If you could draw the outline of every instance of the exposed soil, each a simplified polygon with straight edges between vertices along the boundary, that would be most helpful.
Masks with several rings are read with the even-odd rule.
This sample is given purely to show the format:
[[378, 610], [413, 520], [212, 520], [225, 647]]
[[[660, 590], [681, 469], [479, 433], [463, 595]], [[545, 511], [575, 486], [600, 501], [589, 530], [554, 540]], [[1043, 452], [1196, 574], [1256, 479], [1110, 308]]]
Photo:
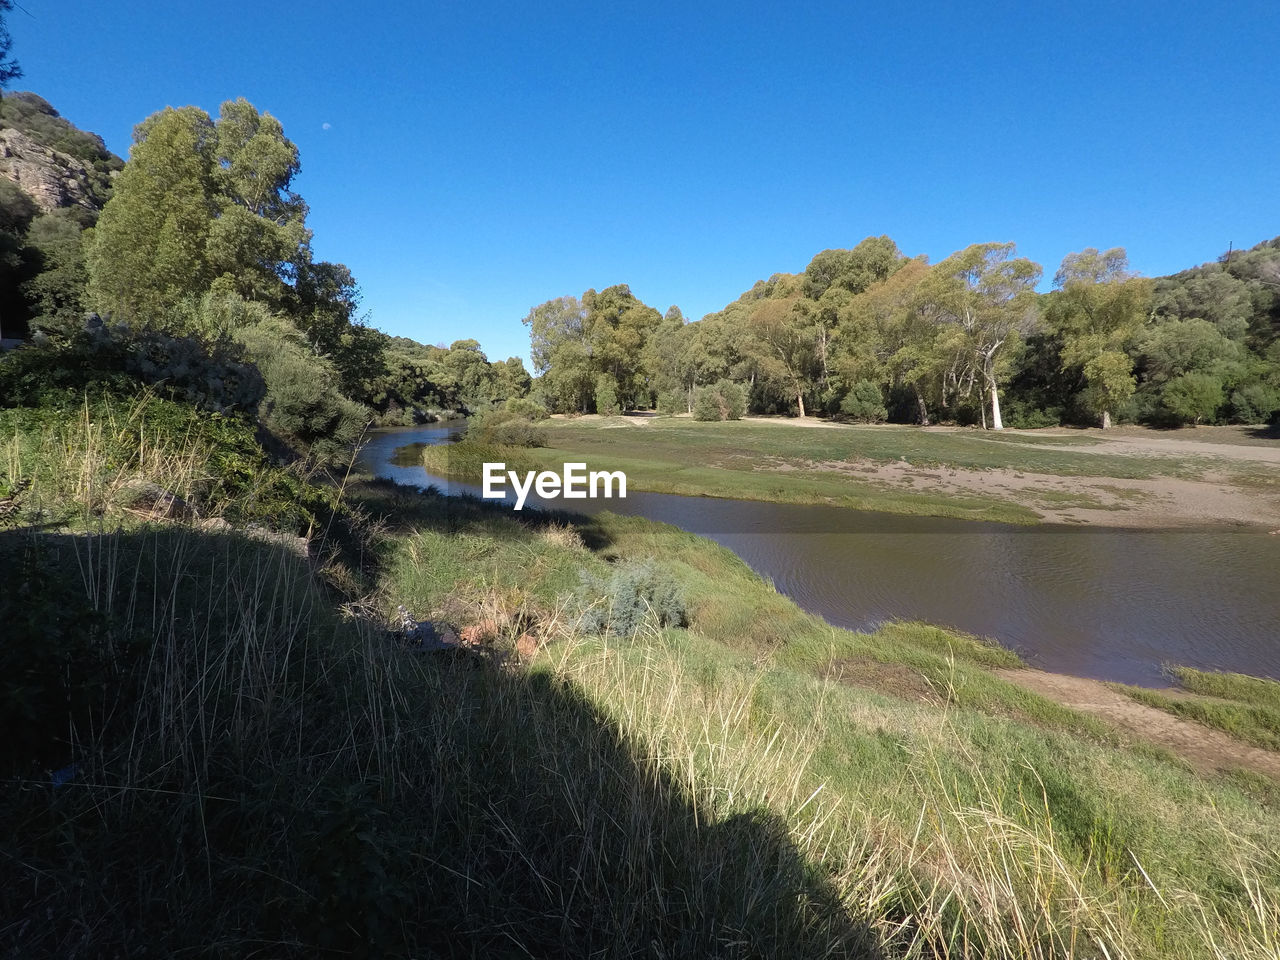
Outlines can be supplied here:
[[1135, 701], [1098, 681], [1029, 669], [998, 669], [993, 672], [1002, 678], [1078, 711], [1098, 717], [1137, 737], [1167, 749], [1186, 760], [1193, 768], [1203, 773], [1234, 769], [1245, 769], [1265, 774], [1280, 780], [1280, 754], [1243, 743], [1223, 732]]
[[939, 700], [937, 692], [920, 672], [900, 663], [886, 663], [864, 658], [841, 658], [833, 661], [825, 670], [824, 677], [843, 683], [891, 694], [905, 700], [917, 700], [934, 701]]
[[802, 469], [839, 472], [890, 488], [924, 489], [945, 494], [994, 496], [1024, 505], [1036, 511], [1044, 521], [1147, 528], [1186, 525], [1237, 524], [1280, 526], [1280, 498], [1274, 490], [1234, 485], [1223, 472], [1209, 471], [1197, 480], [1164, 477], [1149, 479], [1123, 479], [1104, 477], [1069, 477], [1030, 473], [1003, 468], [980, 470], [943, 466], [918, 467], [908, 463], [858, 460], [797, 465], [783, 461], [772, 461], [767, 468], [784, 472]]

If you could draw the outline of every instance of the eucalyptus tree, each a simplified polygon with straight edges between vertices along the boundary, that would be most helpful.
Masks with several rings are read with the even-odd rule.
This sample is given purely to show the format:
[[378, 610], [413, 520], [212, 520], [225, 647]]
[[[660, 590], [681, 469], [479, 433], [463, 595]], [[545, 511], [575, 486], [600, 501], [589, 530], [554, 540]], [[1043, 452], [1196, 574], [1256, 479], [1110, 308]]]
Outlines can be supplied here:
[[1132, 396], [1136, 388], [1133, 360], [1124, 348], [1150, 315], [1153, 282], [1130, 271], [1124, 248], [1113, 248], [1100, 253], [1095, 247], [1065, 256], [1054, 280], [1057, 290], [1049, 296], [1045, 313], [1047, 324], [1061, 337], [1063, 368], [1081, 367], [1086, 385], [1084, 401], [1100, 417], [1103, 430], [1111, 426], [1113, 411]]
[[136, 126], [130, 158], [116, 180], [113, 196], [102, 211], [87, 256], [90, 302], [95, 308], [125, 321], [159, 324], [166, 313], [184, 299], [197, 296], [208, 290], [215, 276], [207, 251], [209, 236], [218, 212], [215, 182], [217, 133], [209, 114], [195, 107], [167, 108]]
[[796, 298], [763, 300], [751, 314], [748, 321], [750, 340], [761, 377], [772, 382], [783, 392], [794, 398], [799, 418], [806, 417], [805, 394], [813, 390], [820, 366], [818, 356], [819, 337], [816, 326], [803, 309], [798, 309]]
[[[1017, 257], [1014, 243], [982, 243], [972, 245], [952, 255], [933, 268], [923, 290], [923, 302], [935, 312], [941, 322], [951, 324], [962, 333], [972, 367], [969, 372], [970, 382], [979, 377], [989, 397], [992, 429], [1003, 429], [999, 393], [1000, 382], [1008, 362], [1009, 348], [1034, 325], [1036, 317], [1034, 288], [1042, 274], [1042, 267], [1026, 258]], [[983, 422], [986, 427], [986, 410], [983, 406]]]
[[[157, 325], [179, 301], [209, 291], [234, 295], [292, 313], [317, 291], [301, 289], [300, 281], [326, 272], [310, 262], [310, 234], [305, 225], [306, 205], [289, 187], [299, 168], [298, 153], [277, 120], [241, 99], [223, 104], [217, 122], [197, 107], [166, 108], [135, 127], [133, 148], [99, 220], [87, 257], [92, 305], [126, 320]], [[346, 297], [353, 284], [330, 276], [323, 280]]]

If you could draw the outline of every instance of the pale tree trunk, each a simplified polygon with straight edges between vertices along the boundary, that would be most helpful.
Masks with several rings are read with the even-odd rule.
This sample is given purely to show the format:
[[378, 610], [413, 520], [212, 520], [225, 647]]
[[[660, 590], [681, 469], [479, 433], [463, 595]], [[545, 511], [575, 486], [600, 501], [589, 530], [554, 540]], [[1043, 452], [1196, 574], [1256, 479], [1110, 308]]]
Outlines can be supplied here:
[[1112, 423], [1111, 414], [1109, 410], [1104, 410], [1102, 413], [1102, 430], [1111, 429]]
[[923, 427], [930, 425], [930, 420], [926, 404], [923, 396], [918, 387], [914, 387], [915, 396], [917, 400], [920, 423]]
[[798, 390], [797, 396], [799, 416], [801, 418], [806, 418], [806, 413], [803, 398], [803, 390]]
[[1003, 429], [997, 385], [993, 377], [990, 382], [990, 395], [992, 411], [992, 429], [997, 430]]

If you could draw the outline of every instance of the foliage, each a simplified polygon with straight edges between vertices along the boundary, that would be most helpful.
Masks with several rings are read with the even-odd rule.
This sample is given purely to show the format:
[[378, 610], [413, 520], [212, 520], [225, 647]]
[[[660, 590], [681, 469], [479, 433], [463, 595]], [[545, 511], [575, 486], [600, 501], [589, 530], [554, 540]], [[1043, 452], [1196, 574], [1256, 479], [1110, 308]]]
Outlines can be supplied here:
[[533, 418], [508, 406], [473, 415], [468, 425], [466, 439], [474, 444], [523, 447], [542, 447], [547, 445], [546, 429], [533, 422]]
[[746, 409], [746, 394], [741, 386], [727, 379], [723, 379], [712, 385], [697, 387], [694, 392], [693, 409], [693, 419], [701, 421], [721, 421], [741, 419]]
[[1161, 392], [1161, 398], [1164, 408], [1179, 421], [1197, 424], [1212, 419], [1224, 400], [1222, 379], [1209, 373], [1191, 372], [1176, 377], [1165, 384]]
[[12, 45], [12, 38], [4, 18], [13, 10], [14, 0], [0, 0], [0, 87], [5, 86], [12, 80], [22, 76], [22, 69], [11, 53]]
[[840, 402], [840, 412], [858, 422], [877, 423], [884, 422], [888, 417], [880, 387], [871, 381], [857, 381]]
[[235, 337], [260, 371], [266, 387], [259, 414], [264, 425], [277, 434], [301, 444], [304, 450], [321, 461], [330, 462], [340, 459], [359, 437], [369, 422], [367, 408], [348, 399], [340, 392], [338, 373], [331, 363], [311, 352], [302, 333], [284, 320], [274, 318], [236, 332]]
[[513, 397], [505, 401], [503, 409], [509, 413], [535, 421], [548, 419], [549, 414], [545, 407], [536, 401], [525, 397]]
[[596, 380], [595, 399], [596, 413], [605, 416], [617, 416], [622, 412], [619, 402], [615, 377], [608, 374], [599, 374]]
[[570, 606], [576, 613], [578, 629], [587, 634], [610, 635], [631, 638], [645, 630], [684, 626], [687, 622], [687, 612], [680, 588], [675, 579], [651, 560], [621, 562], [603, 575], [587, 570], [581, 571], [579, 587], [572, 596]]
[[169, 397], [190, 403], [201, 409], [221, 413], [255, 410], [266, 389], [258, 369], [248, 360], [243, 349], [225, 338], [208, 345], [192, 337], [177, 337], [158, 331], [135, 332], [122, 324], [106, 324], [92, 314], [79, 331], [60, 341], [40, 339], [0, 357], [0, 405], [65, 407], [79, 403], [86, 392], [130, 395], [142, 384], [156, 386]]

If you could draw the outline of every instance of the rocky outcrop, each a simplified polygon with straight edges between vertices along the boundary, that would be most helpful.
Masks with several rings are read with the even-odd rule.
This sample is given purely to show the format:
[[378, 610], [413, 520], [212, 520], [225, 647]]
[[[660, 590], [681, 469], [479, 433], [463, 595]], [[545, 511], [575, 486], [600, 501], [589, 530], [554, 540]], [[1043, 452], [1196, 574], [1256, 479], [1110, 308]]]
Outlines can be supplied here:
[[101, 209], [92, 184], [93, 170], [86, 163], [60, 151], [41, 145], [25, 133], [13, 127], [0, 128], [0, 174], [12, 181], [34, 200], [41, 210], [46, 213], [63, 207], [80, 206], [95, 212]]

